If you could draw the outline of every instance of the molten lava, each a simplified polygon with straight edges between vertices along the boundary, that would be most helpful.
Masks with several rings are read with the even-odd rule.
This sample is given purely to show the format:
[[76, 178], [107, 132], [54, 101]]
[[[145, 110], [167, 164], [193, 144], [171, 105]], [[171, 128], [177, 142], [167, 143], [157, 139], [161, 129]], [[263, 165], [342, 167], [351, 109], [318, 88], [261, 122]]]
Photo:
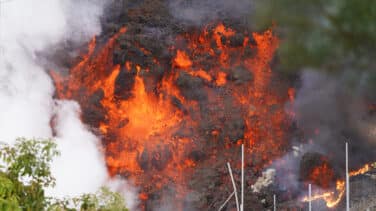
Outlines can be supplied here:
[[[329, 191], [327, 192], [314, 194], [311, 198], [307, 197], [307, 196], [302, 199], [303, 202], [313, 201], [321, 199], [325, 201], [328, 208], [332, 208], [338, 205], [341, 201], [344, 195], [345, 191], [345, 181], [343, 180], [337, 180], [336, 185], [335, 191]], [[349, 172], [349, 177], [352, 177], [369, 172], [372, 168], [376, 168], [376, 164], [367, 164], [360, 168], [360, 169]]]
[[[62, 99], [73, 99], [79, 102], [83, 111], [82, 120], [94, 128], [102, 138], [108, 169], [112, 176], [119, 175], [134, 181], [141, 189], [140, 200], [148, 200], [149, 195], [159, 190], [164, 186], [174, 184], [176, 189], [176, 198], [183, 197], [190, 173], [204, 159], [216, 162], [216, 155], [241, 142], [245, 143], [248, 153], [259, 158], [257, 164], [252, 165], [253, 170], [260, 171], [275, 158], [283, 154], [282, 148], [286, 147], [284, 128], [288, 114], [285, 113], [284, 104], [293, 95], [291, 90], [284, 95], [276, 94], [271, 84], [273, 76], [269, 64], [278, 45], [278, 41], [270, 29], [262, 34], [255, 33], [238, 32], [220, 24], [213, 26], [209, 26], [200, 31], [194, 31], [177, 36], [175, 45], [166, 47], [174, 55], [165, 62], [154, 58], [152, 64], [138, 63], [127, 57], [125, 63], [114, 64], [113, 53], [120, 49], [118, 41], [127, 30], [123, 28], [104, 44], [97, 44], [95, 37], [89, 44], [88, 51], [79, 63], [71, 69], [67, 77], [52, 71], [51, 74], [56, 84], [57, 96]], [[140, 48], [141, 53], [150, 54], [147, 50]], [[157, 73], [157, 66], [164, 71]], [[223, 154], [219, 156], [228, 156], [231, 160], [231, 155]]]
[[309, 176], [309, 180], [310, 180], [315, 184], [323, 188], [328, 188], [331, 184], [331, 183], [334, 179], [334, 172], [332, 168], [330, 167], [328, 163], [324, 162], [322, 165], [314, 167], [312, 171]]

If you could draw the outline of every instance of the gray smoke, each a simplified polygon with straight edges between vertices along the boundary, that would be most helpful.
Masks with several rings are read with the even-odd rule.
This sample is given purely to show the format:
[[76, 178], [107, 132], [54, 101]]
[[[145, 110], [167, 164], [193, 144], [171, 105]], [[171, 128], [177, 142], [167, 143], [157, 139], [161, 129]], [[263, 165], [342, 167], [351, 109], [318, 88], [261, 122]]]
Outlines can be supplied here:
[[75, 102], [57, 101], [53, 98], [54, 89], [53, 84], [38, 56], [41, 52], [47, 54], [54, 51], [56, 46], [60, 43], [71, 41], [77, 43], [85, 43], [93, 36], [101, 32], [100, 18], [106, 1], [96, 0], [9, 0], [1, 3], [0, 32], [0, 140], [11, 144], [18, 137], [35, 138], [49, 138], [53, 137], [50, 121], [56, 115], [56, 140], [62, 155], [53, 162], [52, 171], [57, 180], [56, 188], [48, 190], [48, 194], [60, 197], [67, 196], [76, 196], [83, 193], [95, 192], [101, 186], [109, 182], [104, 160], [101, 153], [98, 139], [80, 122], [80, 108]]
[[295, 103], [291, 106], [296, 113], [296, 117], [298, 128], [302, 129], [304, 133], [307, 137], [312, 139], [313, 144], [307, 146], [314, 151], [318, 151], [328, 156], [335, 166], [343, 170], [344, 164], [345, 141], [349, 142], [350, 167], [355, 168], [370, 162], [376, 160], [376, 138], [375, 134], [376, 124], [376, 119], [375, 115], [371, 115], [368, 109], [368, 104], [364, 96], [368, 95], [369, 90], [364, 89], [364, 79], [368, 76], [365, 74], [354, 74], [354, 71], [347, 71], [340, 75], [332, 76], [317, 71], [307, 70], [302, 72], [301, 79], [301, 87], [298, 89]]
[[171, 14], [177, 19], [187, 24], [201, 25], [209, 23], [213, 21], [222, 20], [225, 18], [228, 19], [241, 19], [246, 17], [250, 12], [252, 4], [251, 5], [252, 0], [236, 0], [232, 1], [224, 0], [182, 0], [174, 1], [169, 1], [169, 6]]

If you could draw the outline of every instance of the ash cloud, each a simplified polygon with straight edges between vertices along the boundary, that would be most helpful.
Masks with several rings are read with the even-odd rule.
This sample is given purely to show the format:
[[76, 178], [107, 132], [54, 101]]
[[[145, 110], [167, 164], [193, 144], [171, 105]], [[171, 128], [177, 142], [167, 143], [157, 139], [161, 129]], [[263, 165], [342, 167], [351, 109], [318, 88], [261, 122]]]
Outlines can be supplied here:
[[170, 0], [169, 5], [170, 13], [178, 20], [190, 25], [200, 25], [207, 24], [213, 21], [228, 19], [239, 20], [245, 19], [250, 12], [252, 4], [252, 0], [237, 0], [233, 1], [223, 0], [180, 0], [176, 1]]
[[376, 125], [375, 123], [376, 117], [370, 113], [368, 106], [368, 102], [365, 97], [369, 91], [364, 86], [363, 80], [366, 75], [354, 75], [352, 71], [347, 71], [340, 75], [333, 76], [310, 70], [302, 71], [301, 80], [301, 87], [298, 89], [296, 99], [292, 106], [296, 114], [298, 128], [302, 129], [305, 135], [313, 140], [313, 144], [307, 146], [313, 151], [317, 151], [328, 156], [333, 163], [333, 166], [338, 167], [342, 173], [344, 168], [345, 148], [345, 141], [349, 142], [349, 146], [350, 168], [358, 168], [365, 164], [376, 160], [376, 140], [374, 132]]
[[[288, 111], [294, 110], [295, 114], [295, 120], [299, 131], [290, 141], [293, 146], [291, 151], [279, 159], [274, 161], [270, 168], [276, 168], [276, 182], [278, 189], [282, 195], [286, 192], [292, 194], [291, 197], [295, 200], [307, 196], [304, 178], [302, 178], [302, 167], [309, 167], [313, 163], [304, 161], [304, 157], [308, 155], [325, 156], [333, 168], [336, 178], [344, 178], [345, 170], [345, 141], [349, 142], [349, 165], [351, 171], [359, 168], [368, 163], [376, 161], [376, 115], [369, 110], [370, 97], [368, 97], [373, 95], [364, 82], [368, 75], [364, 74], [355, 75], [353, 71], [345, 71], [344, 73], [336, 75], [331, 75], [315, 70], [306, 69], [301, 72], [301, 75], [295, 101], [287, 106]], [[313, 189], [324, 191], [323, 187], [314, 185]], [[319, 209], [326, 209], [325, 204], [318, 204], [323, 207]]]
[[106, 5], [105, 1], [97, 0], [68, 0], [64, 1], [56, 0], [12, 0], [1, 3], [0, 33], [0, 140], [12, 144], [17, 137], [36, 138], [50, 138], [54, 135], [51, 126], [51, 119], [56, 116], [56, 140], [62, 156], [55, 160], [52, 167], [52, 173], [57, 179], [57, 188], [47, 191], [52, 195], [60, 197], [68, 195], [75, 196], [82, 193], [93, 192], [109, 181], [104, 160], [99, 147], [97, 138], [81, 123], [79, 118], [80, 108], [75, 102], [57, 101], [53, 98], [54, 88], [52, 81], [48, 75], [45, 66], [41, 61], [40, 54], [53, 52], [58, 45], [65, 42], [85, 43], [93, 36], [101, 32], [100, 18]]

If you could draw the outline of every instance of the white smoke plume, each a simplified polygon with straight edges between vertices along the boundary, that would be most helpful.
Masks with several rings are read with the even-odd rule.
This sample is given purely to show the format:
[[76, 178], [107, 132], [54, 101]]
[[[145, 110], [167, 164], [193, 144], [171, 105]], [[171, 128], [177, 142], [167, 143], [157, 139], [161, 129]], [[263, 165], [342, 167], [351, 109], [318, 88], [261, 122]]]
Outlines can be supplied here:
[[100, 151], [98, 140], [81, 122], [79, 118], [80, 109], [77, 103], [64, 101], [57, 102], [53, 99], [54, 87], [52, 81], [36, 56], [41, 52], [49, 52], [54, 50], [53, 46], [68, 41], [79, 43], [87, 42], [91, 37], [101, 32], [100, 20], [106, 1], [93, 0], [9, 0], [1, 1], [0, 32], [0, 140], [11, 144], [18, 137], [35, 138], [51, 138], [53, 134], [50, 123], [52, 117], [56, 114], [56, 139], [61, 156], [53, 162], [52, 171], [57, 180], [57, 185], [54, 189], [48, 190], [49, 194], [59, 197], [68, 196], [75, 196], [79, 194], [97, 191], [99, 187], [108, 183], [108, 177], [103, 156]]
[[275, 177], [275, 173], [276, 173], [275, 169], [266, 169], [262, 174], [257, 180], [254, 185], [251, 186], [253, 192], [256, 193], [260, 192], [263, 188], [267, 187], [273, 183]]
[[98, 190], [98, 188], [106, 182], [107, 175], [104, 160], [98, 149], [99, 144], [97, 138], [86, 129], [79, 119], [79, 107], [76, 102], [58, 102], [56, 107], [57, 113], [56, 124], [55, 128], [57, 132], [56, 140], [58, 144], [58, 150], [63, 153], [56, 159], [55, 159], [52, 167], [52, 171], [56, 177], [57, 183], [56, 187], [49, 191], [50, 194], [60, 197], [71, 196], [77, 196], [86, 193], [92, 193]]

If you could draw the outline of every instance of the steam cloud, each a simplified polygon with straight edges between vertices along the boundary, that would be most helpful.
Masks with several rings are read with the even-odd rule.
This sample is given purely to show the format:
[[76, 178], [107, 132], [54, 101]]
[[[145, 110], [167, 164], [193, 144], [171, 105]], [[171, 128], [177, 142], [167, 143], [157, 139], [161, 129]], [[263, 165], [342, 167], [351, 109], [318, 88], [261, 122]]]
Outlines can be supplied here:
[[[98, 146], [98, 139], [81, 123], [79, 118], [80, 108], [75, 102], [57, 101], [53, 99], [54, 88], [51, 80], [37, 56], [41, 52], [53, 51], [53, 47], [63, 42], [68, 41], [79, 43], [85, 42], [94, 35], [101, 32], [100, 18], [106, 1], [96, 0], [32, 0], [12, 0], [1, 3], [0, 30], [0, 140], [11, 144], [18, 137], [36, 137], [45, 138], [54, 136], [49, 121], [56, 115], [56, 139], [61, 156], [53, 162], [52, 171], [57, 180], [57, 185], [55, 189], [48, 190], [49, 194], [60, 197], [68, 195], [72, 196], [95, 191], [107, 182], [108, 177], [103, 157]], [[114, 189], [124, 186], [124, 182], [110, 182], [109, 186]]]
[[257, 180], [254, 185], [251, 186], [253, 192], [258, 193], [262, 188], [267, 187], [271, 184], [273, 183], [275, 175], [275, 169], [266, 169], [262, 174]]

